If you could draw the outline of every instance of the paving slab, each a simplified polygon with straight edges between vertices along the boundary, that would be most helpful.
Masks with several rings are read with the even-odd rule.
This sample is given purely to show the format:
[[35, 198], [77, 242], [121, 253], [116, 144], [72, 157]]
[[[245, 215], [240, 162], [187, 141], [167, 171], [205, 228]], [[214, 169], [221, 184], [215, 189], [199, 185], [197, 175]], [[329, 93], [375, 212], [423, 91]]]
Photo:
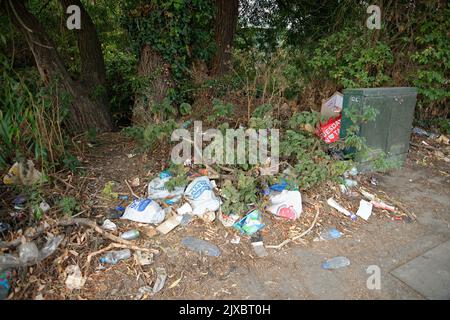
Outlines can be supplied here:
[[428, 299], [443, 299], [447, 300], [450, 299], [450, 241], [447, 241], [431, 250], [392, 271], [391, 274], [403, 282]]

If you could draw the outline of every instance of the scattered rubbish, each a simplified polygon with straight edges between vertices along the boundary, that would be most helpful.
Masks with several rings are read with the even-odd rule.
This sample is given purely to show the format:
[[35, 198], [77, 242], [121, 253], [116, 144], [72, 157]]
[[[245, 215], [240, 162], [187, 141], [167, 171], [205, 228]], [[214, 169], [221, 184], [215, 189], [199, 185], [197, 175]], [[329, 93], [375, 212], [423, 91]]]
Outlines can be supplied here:
[[179, 284], [183, 277], [183, 273], [182, 271], [180, 278], [179, 278], [172, 283], [168, 288], [169, 289], [171, 289], [175, 287]]
[[138, 177], [134, 178], [134, 179], [130, 181], [130, 185], [133, 187], [139, 187], [140, 185], [140, 181], [139, 177]]
[[159, 204], [154, 201], [150, 199], [141, 199], [139, 200], [134, 200], [131, 204], [127, 206], [124, 213], [121, 218], [141, 223], [158, 224], [162, 222], [165, 217], [165, 213], [159, 205]]
[[378, 185], [378, 181], [375, 177], [371, 177], [370, 182], [372, 185], [377, 186]]
[[372, 213], [373, 204], [370, 202], [364, 200], [360, 200], [360, 204], [357, 212], [356, 215], [362, 218], [367, 221]]
[[82, 275], [81, 271], [78, 265], [69, 265], [66, 269], [65, 271], [67, 275], [66, 282], [65, 282], [67, 289], [72, 290], [77, 290], [81, 289], [84, 285], [86, 281], [86, 280]]
[[137, 155], [135, 154], [126, 154], [126, 156], [130, 159], [134, 157], [135, 156]]
[[328, 205], [332, 207], [338, 211], [349, 217], [353, 220], [356, 220], [356, 215], [355, 215], [344, 208], [339, 204], [332, 198], [329, 198], [327, 201]]
[[42, 180], [42, 173], [35, 169], [34, 164], [32, 160], [27, 160], [26, 164], [21, 162], [17, 162], [13, 164], [13, 165], [5, 176], [4, 175], [3, 181], [5, 185], [24, 185], [29, 186], [34, 184]]
[[[260, 174], [260, 175], [264, 176], [277, 174], [279, 171], [279, 164], [275, 162], [272, 163], [272, 159], [270, 158], [269, 157], [263, 166], [259, 168]], [[313, 131], [314, 133], [314, 128]]]
[[0, 222], [0, 233], [4, 233], [10, 230], [11, 226], [10, 225], [6, 223]]
[[325, 230], [320, 233], [319, 238], [321, 240], [327, 241], [340, 238], [342, 235], [342, 233], [338, 230], [335, 228], [330, 228], [326, 230]]
[[24, 210], [26, 205], [26, 201], [27, 201], [26, 197], [22, 196], [17, 196], [19, 197], [14, 198], [13, 203], [15, 211], [16, 210]]
[[340, 129], [341, 125], [341, 120], [342, 116], [340, 114], [339, 116], [335, 118], [331, 118], [325, 123], [323, 123], [319, 122], [319, 125], [316, 133], [325, 143], [330, 144], [339, 140]]
[[264, 246], [264, 245], [263, 241], [258, 241], [256, 242], [252, 242], [252, 246], [255, 253], [258, 257], [264, 257], [268, 255], [268, 253]]
[[374, 201], [376, 198], [376, 196], [364, 190], [360, 190], [360, 192], [366, 199], [370, 201]]
[[226, 227], [232, 227], [240, 218], [240, 216], [236, 214], [232, 214], [228, 215], [224, 214], [223, 213], [220, 209], [218, 216], [220, 222], [221, 221], [225, 228]]
[[354, 199], [358, 197], [358, 193], [357, 192], [352, 190], [348, 187], [344, 185], [341, 184], [340, 186], [340, 190], [341, 192], [345, 197], [350, 199]]
[[107, 254], [100, 258], [100, 262], [103, 263], [113, 264], [113, 265], [117, 264], [120, 260], [125, 260], [131, 257], [131, 251], [128, 249], [122, 249], [124, 250], [111, 251], [107, 253]]
[[4, 272], [0, 272], [0, 300], [4, 300], [7, 299], [11, 288], [10, 283], [10, 282], [12, 278], [12, 273], [9, 271], [2, 271]]
[[342, 111], [343, 105], [343, 96], [340, 92], [336, 92], [327, 100], [322, 102], [321, 110], [321, 114], [324, 118], [326, 120], [339, 116]]
[[344, 185], [347, 187], [351, 188], [356, 187], [358, 183], [357, 182], [357, 181], [350, 179], [345, 179], [344, 181]]
[[153, 292], [153, 288], [149, 286], [143, 286], [138, 289], [138, 293], [136, 297], [137, 300], [141, 300], [146, 294], [152, 294]]
[[420, 136], [428, 137], [432, 139], [436, 139], [439, 135], [435, 133], [431, 133], [423, 129], [418, 127], [414, 127], [412, 131], [413, 134]]
[[113, 192], [113, 187], [115, 186], [115, 182], [114, 181], [110, 181], [106, 183], [102, 191], [102, 194], [108, 197], [113, 199], [117, 199], [119, 196], [119, 194], [117, 192]]
[[195, 179], [189, 184], [184, 193], [193, 207], [193, 215], [203, 215], [207, 211], [217, 211], [220, 207], [221, 201], [216, 196], [213, 191], [213, 188], [210, 181], [208, 177], [204, 176]]
[[412, 130], [412, 133], [416, 135], [423, 136], [427, 136], [429, 135], [427, 131], [418, 127], [414, 127]]
[[2, 272], [6, 270], [11, 269], [17, 268], [21, 266], [19, 259], [19, 258], [10, 254], [6, 254], [4, 255], [0, 255], [0, 272]]
[[272, 196], [270, 200], [271, 205], [266, 209], [273, 214], [277, 216], [292, 220], [299, 218], [302, 212], [302, 204], [301, 195], [299, 191], [293, 191], [283, 190], [280, 194]]
[[139, 265], [144, 266], [151, 265], [154, 261], [153, 257], [153, 253], [143, 252], [139, 250], [135, 252], [134, 255], [136, 261]]
[[215, 212], [211, 211], [207, 211], [202, 215], [199, 217], [204, 221], [208, 223], [210, 223], [214, 221], [216, 217]]
[[159, 174], [159, 176], [151, 181], [148, 186], [148, 198], [155, 200], [163, 199], [167, 199], [165, 202], [170, 205], [174, 204], [180, 201], [182, 197], [184, 190], [184, 186], [175, 187], [174, 191], [169, 191], [169, 189], [164, 185], [173, 177], [168, 171], [164, 171]]
[[352, 168], [344, 173], [344, 177], [347, 178], [351, 176], [352, 176], [354, 177], [358, 175], [358, 169], [356, 167], [352, 167]]
[[153, 287], [152, 292], [155, 294], [162, 290], [163, 287], [167, 278], [167, 274], [165, 268], [159, 267], [156, 268], [157, 278]]
[[262, 223], [262, 217], [261, 213], [258, 209], [254, 209], [247, 214], [241, 219], [233, 225], [234, 228], [247, 235], [251, 235], [263, 228], [266, 225]]
[[115, 209], [115, 210], [119, 212], [123, 212], [127, 209], [125, 208], [124, 207], [119, 205], [120, 206], [116, 206]]
[[35, 243], [33, 242], [27, 242], [21, 244], [18, 249], [19, 255], [19, 260], [22, 265], [33, 265], [37, 263], [39, 259], [39, 251]]
[[177, 214], [181, 215], [188, 214], [192, 213], [194, 211], [189, 203], [186, 203], [180, 207], [176, 210]]
[[141, 233], [137, 230], [135, 229], [124, 232], [120, 236], [121, 238], [125, 240], [134, 240], [138, 238], [139, 238], [140, 234]]
[[126, 195], [121, 195], [120, 194], [119, 199], [124, 201], [128, 201], [129, 197]]
[[286, 180], [282, 178], [281, 183], [275, 184], [270, 186], [270, 190], [278, 192], [282, 192], [284, 190], [288, 187], [288, 184]]
[[391, 206], [381, 201], [377, 201], [373, 200], [375, 201], [371, 201], [371, 205], [372, 203], [373, 207], [378, 208], [380, 209], [389, 211], [394, 212], [396, 211], [396, 208], [393, 206]]
[[102, 225], [102, 229], [110, 231], [116, 231], [117, 229], [117, 225], [110, 220], [108, 219], [106, 219], [103, 223]]
[[449, 137], [448, 137], [445, 135], [440, 135], [439, 138], [436, 139], [437, 142], [441, 144], [449, 144], [449, 139], [450, 141]]
[[350, 260], [347, 258], [342, 256], [338, 256], [325, 261], [322, 265], [322, 267], [323, 269], [332, 270], [341, 268], [346, 267], [350, 265]]
[[42, 211], [44, 213], [48, 212], [50, 210], [50, 206], [46, 201], [42, 201], [39, 206], [39, 207]]
[[184, 214], [181, 219], [180, 224], [180, 225], [185, 226], [189, 224], [193, 217], [192, 215], [188, 214]]
[[119, 219], [123, 216], [123, 212], [121, 212], [115, 209], [109, 209], [109, 212], [107, 216], [110, 219]]
[[182, 239], [182, 245], [189, 249], [190, 250], [195, 251], [200, 253], [204, 253], [209, 256], [213, 256], [216, 257], [220, 256], [221, 253], [219, 248], [213, 244], [204, 240], [189, 236]]
[[146, 229], [145, 227], [144, 234], [149, 238], [151, 238], [159, 234], [157, 230], [155, 229], [157, 228], [151, 227], [147, 227]]
[[182, 218], [181, 216], [172, 216], [164, 222], [157, 227], [156, 230], [165, 235], [166, 234], [167, 234], [174, 229], [179, 225], [180, 225]]
[[58, 247], [64, 239], [64, 235], [58, 235], [54, 237], [49, 239], [42, 249], [40, 250], [39, 255], [39, 261], [41, 261], [45, 259], [55, 252]]
[[241, 237], [236, 235], [236, 236], [233, 237], [230, 241], [230, 243], [235, 244], [239, 244], [241, 239]]

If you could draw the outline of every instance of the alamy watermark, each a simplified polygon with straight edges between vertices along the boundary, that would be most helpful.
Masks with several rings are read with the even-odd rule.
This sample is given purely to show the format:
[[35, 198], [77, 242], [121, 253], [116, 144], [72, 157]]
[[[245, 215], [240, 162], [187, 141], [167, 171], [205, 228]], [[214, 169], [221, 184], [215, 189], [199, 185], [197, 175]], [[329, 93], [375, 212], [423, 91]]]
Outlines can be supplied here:
[[381, 270], [379, 266], [375, 265], [371, 265], [366, 269], [366, 273], [371, 275], [367, 278], [366, 285], [367, 289], [372, 290], [381, 290]]
[[[209, 129], [203, 132], [201, 121], [195, 121], [193, 136], [188, 129], [175, 129], [171, 137], [172, 142], [180, 142], [172, 149], [171, 156], [172, 162], [176, 164], [182, 164], [191, 159], [193, 154], [194, 164], [226, 164], [231, 165], [238, 164], [242, 165], [247, 164], [253, 165], [270, 163], [271, 166], [277, 167], [279, 162], [279, 129], [227, 129], [223, 132], [217, 129]], [[204, 142], [210, 143], [204, 147]]]

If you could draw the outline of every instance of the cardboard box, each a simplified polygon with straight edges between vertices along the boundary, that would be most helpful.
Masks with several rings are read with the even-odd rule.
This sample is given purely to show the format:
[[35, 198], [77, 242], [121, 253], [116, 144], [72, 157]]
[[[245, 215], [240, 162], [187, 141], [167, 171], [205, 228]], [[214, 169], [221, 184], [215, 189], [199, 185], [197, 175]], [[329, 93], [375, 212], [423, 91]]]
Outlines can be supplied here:
[[343, 106], [343, 96], [340, 92], [335, 92], [328, 100], [324, 101], [323, 101], [321, 109], [321, 115], [324, 116], [325, 120], [339, 116], [341, 114]]

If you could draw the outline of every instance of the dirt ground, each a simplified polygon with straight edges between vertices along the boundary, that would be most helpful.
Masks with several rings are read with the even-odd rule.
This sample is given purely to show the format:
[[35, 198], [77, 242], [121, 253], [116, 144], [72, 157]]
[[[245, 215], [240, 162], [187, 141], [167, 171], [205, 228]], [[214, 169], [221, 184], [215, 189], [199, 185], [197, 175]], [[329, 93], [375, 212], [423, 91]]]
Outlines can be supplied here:
[[[87, 273], [86, 285], [80, 290], [69, 291], [65, 287], [65, 267], [70, 264], [84, 265], [88, 254], [105, 247], [108, 243], [91, 230], [82, 229], [74, 233], [72, 229], [66, 229], [66, 244], [48, 261], [19, 274], [13, 284], [14, 290], [10, 299], [250, 299], [424, 299], [421, 295], [391, 275], [390, 271], [428, 250], [450, 239], [450, 164], [435, 157], [433, 148], [421, 148], [422, 139], [414, 137], [415, 145], [403, 168], [384, 174], [376, 174], [377, 186], [371, 185], [369, 175], [358, 175], [358, 184], [379, 195], [384, 194], [395, 200], [418, 217], [415, 222], [405, 216], [395, 218], [386, 211], [375, 209], [368, 222], [359, 219], [354, 222], [327, 206], [325, 202], [328, 196], [333, 196], [355, 213], [360, 199], [340, 199], [337, 186], [330, 183], [317, 190], [302, 193], [304, 210], [301, 218], [294, 222], [279, 220], [268, 214], [264, 214], [265, 227], [261, 232], [265, 245], [276, 245], [288, 238], [301, 233], [311, 226], [318, 209], [320, 217], [313, 229], [304, 237], [279, 249], [268, 249], [269, 255], [263, 258], [256, 257], [252, 249], [249, 237], [241, 235], [240, 244], [234, 244], [229, 241], [239, 233], [232, 228], [225, 228], [218, 219], [211, 223], [197, 219], [184, 227], [179, 226], [167, 235], [153, 235], [152, 227], [123, 220], [114, 220], [120, 229], [115, 234], [137, 227], [144, 235], [134, 242], [139, 247], [156, 249], [160, 253], [154, 255], [154, 264], [141, 267], [133, 258], [99, 270], [98, 256], [82, 271]], [[140, 177], [140, 186], [133, 189], [135, 193], [145, 195], [147, 182], [167, 165], [168, 154], [155, 152], [149, 156], [137, 155], [130, 157], [135, 147], [132, 141], [119, 133], [100, 135], [97, 145], [84, 151], [84, 177], [68, 177], [68, 185], [81, 185], [81, 197], [86, 196], [90, 201], [83, 208], [90, 208], [83, 216], [100, 221], [108, 216], [109, 209], [118, 203], [107, 199], [101, 193], [102, 187], [109, 181], [116, 181], [115, 192], [130, 194], [124, 180]], [[220, 257], [208, 257], [188, 250], [181, 245], [181, 239], [190, 235], [212, 242], [221, 249]], [[164, 288], [156, 294], [139, 293], [139, 288], [154, 285], [157, 267], [164, 267], [168, 275]], [[325, 259], [341, 255], [348, 257], [352, 263], [348, 267], [333, 271], [321, 269], [321, 264]], [[366, 285], [367, 269], [372, 264], [381, 268], [381, 290], [369, 290]], [[343, 238], [327, 241], [316, 241], [320, 231], [333, 225], [344, 234]], [[71, 187], [65, 186], [67, 193]]]

